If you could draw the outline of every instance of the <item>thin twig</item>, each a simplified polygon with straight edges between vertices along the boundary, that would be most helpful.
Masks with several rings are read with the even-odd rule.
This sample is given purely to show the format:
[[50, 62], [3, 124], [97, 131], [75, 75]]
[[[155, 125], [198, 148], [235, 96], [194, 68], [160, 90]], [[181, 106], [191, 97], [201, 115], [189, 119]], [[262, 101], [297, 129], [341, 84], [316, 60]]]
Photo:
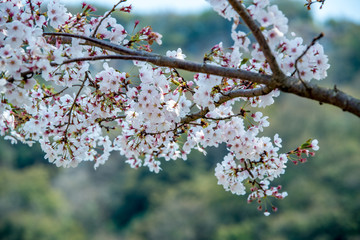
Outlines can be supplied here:
[[[263, 86], [258, 88], [252, 89], [238, 89], [231, 92], [226, 95], [220, 97], [218, 101], [219, 102], [214, 103], [216, 107], [217, 107], [226, 102], [232, 99], [240, 97], [253, 97], [258, 96], [265, 95], [271, 92], [273, 89], [267, 86]], [[186, 124], [198, 120], [196, 119], [204, 118], [206, 114], [210, 111], [207, 107], [197, 112], [190, 114], [185, 117], [181, 119], [181, 123], [182, 123]]]
[[95, 121], [99, 123], [105, 122], [109, 122], [119, 119], [123, 119], [127, 117], [123, 115], [119, 115], [121, 116], [112, 117], [104, 118], [97, 118]]
[[319, 2], [321, 3], [320, 8], [321, 10], [325, 2], [325, 0], [317, 0], [313, 1], [311, 0], [307, 0], [308, 3], [304, 5], [307, 6], [308, 11], [309, 10], [311, 10], [311, 5], [315, 3], [319, 3]]
[[65, 88], [58, 92], [47, 96], [45, 96], [41, 99], [44, 99], [57, 96], [58, 95], [59, 95], [69, 88], [70, 87], [65, 87]]
[[138, 56], [132, 55], [99, 55], [101, 56], [96, 56], [84, 57], [76, 58], [65, 60], [61, 63], [60, 64], [53, 62], [50, 63], [51, 66], [57, 66], [72, 63], [76, 62], [89, 61], [108, 60], [112, 59], [127, 60], [128, 60], [149, 61], [154, 60], [149, 57]]
[[82, 83], [82, 84], [75, 97], [72, 105], [69, 111], [68, 116], [69, 114], [68, 118], [68, 122], [65, 130], [64, 133], [65, 141], [67, 138], [67, 132], [69, 127], [71, 123], [72, 112], [76, 104], [76, 102], [81, 92], [85, 85], [85, 83], [88, 78], [88, 72], [86, 72], [86, 76], [83, 82]]
[[127, 0], [123, 1], [125, 0], [121, 0], [116, 4], [115, 4], [111, 10], [101, 19], [99, 23], [96, 27], [92, 35], [92, 36], [94, 39], [99, 28], [103, 21], [111, 15], [111, 13], [113, 13], [118, 5], [121, 3], [126, 1]]
[[311, 45], [308, 45], [304, 52], [295, 60], [295, 64], [294, 65], [295, 69], [293, 73], [291, 74], [292, 78], [297, 72], [298, 78], [308, 91], [310, 91], [310, 89], [306, 83], [301, 77], [300, 71], [299, 71], [298, 67], [298, 63], [301, 59], [302, 57], [306, 55], [306, 54], [313, 45], [324, 36], [324, 33], [320, 33], [317, 37], [314, 38], [310, 44]]
[[34, 10], [32, 5], [32, 1], [30, 0], [28, 0], [28, 1], [30, 8], [31, 13], [33, 20], [34, 28], [36, 24], [34, 13], [33, 9]]
[[291, 76], [295, 76], [294, 75], [297, 71], [300, 79], [300, 76], [299, 71], [297, 66], [299, 61], [300, 61], [303, 56], [308, 52], [311, 47], [315, 45], [315, 43], [323, 37], [324, 37], [324, 33], [320, 33], [317, 37], [314, 38], [310, 44], [311, 45], [308, 45], [304, 52], [295, 60], [295, 70], [291, 75]]
[[204, 119], [216, 121], [229, 120], [233, 118], [238, 116], [242, 116], [242, 115], [240, 112], [239, 114], [229, 115], [228, 117], [218, 118], [207, 117], [205, 116], [203, 117]]
[[271, 70], [275, 76], [279, 77], [283, 77], [284, 75], [279, 66], [274, 55], [273, 54], [270, 47], [267, 42], [261, 30], [258, 26], [254, 20], [249, 14], [246, 8], [243, 6], [242, 1], [234, 0], [228, 0], [228, 1], [234, 9], [239, 15], [251, 31], [259, 44], [260, 48], [262, 51], [266, 59], [270, 66]]

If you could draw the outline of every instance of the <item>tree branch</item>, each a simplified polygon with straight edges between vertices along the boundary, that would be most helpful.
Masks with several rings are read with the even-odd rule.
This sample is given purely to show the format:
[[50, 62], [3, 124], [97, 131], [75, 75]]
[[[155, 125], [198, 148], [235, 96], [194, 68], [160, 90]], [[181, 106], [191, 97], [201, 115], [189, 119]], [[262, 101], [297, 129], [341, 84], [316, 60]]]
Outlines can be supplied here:
[[[215, 103], [215, 106], [219, 106], [224, 103], [232, 99], [234, 99], [240, 97], [253, 97], [265, 95], [269, 93], [274, 89], [270, 87], [266, 86], [263, 86], [258, 88], [252, 89], [240, 89], [234, 90], [225, 95], [224, 95], [220, 97], [218, 102]], [[209, 112], [209, 108], [205, 108], [201, 110], [192, 114], [188, 115], [182, 119], [181, 118], [181, 123], [182, 123], [186, 124], [201, 118], [204, 118], [207, 113]]]
[[86, 80], [87, 82], [88, 77], [88, 73], [86, 73], [86, 77], [83, 81], [81, 86], [80, 87], [69, 110], [68, 116], [68, 120], [66, 128], [64, 131], [64, 139], [67, 140], [67, 134], [69, 127], [71, 124], [72, 116], [72, 112], [76, 104], [77, 100], [80, 95], [81, 92], [85, 85]]
[[274, 75], [279, 77], [283, 77], [284, 75], [279, 66], [274, 55], [273, 54], [261, 30], [258, 26], [254, 20], [249, 14], [246, 9], [242, 4], [242, 3], [237, 0], [228, 0], [228, 1], [234, 9], [240, 16], [245, 23], [249, 28], [253, 34], [255, 38], [259, 44], [262, 51], [266, 59], [269, 64], [272, 71]]
[[219, 105], [228, 101], [235, 98], [242, 97], [253, 97], [266, 95], [268, 94], [276, 88], [274, 88], [266, 85], [261, 87], [252, 89], [240, 89], [234, 90], [220, 97], [219, 101], [217, 102]]
[[65, 60], [61, 63], [60, 64], [53, 62], [50, 63], [51, 66], [58, 66], [60, 65], [85, 61], [89, 61], [108, 60], [112, 59], [125, 60], [129, 60], [148, 61], [154, 61], [156, 60], [150, 57], [139, 56], [131, 55], [101, 55], [99, 56], [82, 57]]
[[34, 9], [32, 3], [32, 2], [33, 1], [29, 0], [28, 1], [30, 8], [32, 18], [33, 22], [33, 25], [36, 26], [36, 22], [34, 13]]
[[297, 79], [292, 77], [293, 78], [286, 78], [282, 85], [278, 85], [278, 89], [281, 91], [294, 94], [298, 96], [318, 101], [322, 104], [323, 103], [329, 104], [338, 107], [343, 110], [351, 113], [359, 117], [360, 117], [360, 99], [355, 98], [341, 91], [334, 87], [334, 89], [330, 89], [324, 88], [310, 82], [307, 82], [305, 87], [302, 82]]
[[[210, 74], [224, 77], [240, 79], [247, 80], [257, 83], [262, 84], [269, 84], [271, 80], [271, 76], [266, 75], [233, 68], [227, 68], [219, 66], [209, 64], [192, 62], [193, 61], [187, 61], [175, 58], [172, 58], [148, 52], [135, 50], [125, 47], [111, 43], [107, 41], [88, 37], [79, 35], [64, 33], [44, 33], [44, 36], [52, 36], [65, 37], [76, 38], [85, 40], [84, 45], [94, 46], [114, 52], [123, 55], [140, 56], [145, 57], [140, 61], [144, 61], [155, 64], [155, 65], [165, 67], [176, 68], [192, 72]], [[72, 43], [68, 39], [66, 43]], [[129, 61], [131, 58], [129, 56]]]
[[[239, 69], [229, 68], [213, 65], [182, 60], [143, 51], [134, 50], [105, 41], [84, 36], [65, 33], [44, 33], [45, 36], [52, 36], [65, 37], [67, 43], [71, 43], [68, 38], [76, 38], [85, 40], [86, 45], [94, 46], [124, 55], [129, 55], [128, 58], [132, 60], [141, 56], [142, 61], [148, 62], [158, 66], [174, 68], [180, 69], [192, 72], [210, 74], [229, 78], [247, 80], [255, 83], [267, 85], [261, 91], [260, 88], [252, 89], [253, 92], [262, 91], [267, 92], [276, 88], [282, 91], [294, 94], [306, 98], [333, 105], [360, 117], [360, 100], [350, 96], [341, 91], [323, 88], [311, 83], [307, 83], [307, 89], [296, 77], [287, 77], [282, 74], [280, 76], [260, 74]], [[189, 117], [185, 120], [190, 122], [199, 118], [207, 113], [205, 110], [203, 110]], [[234, 98], [224, 95], [224, 102]], [[250, 91], [245, 94], [253, 94], [255, 93]], [[239, 97], [245, 92], [239, 93]], [[236, 95], [236, 92], [230, 93]]]

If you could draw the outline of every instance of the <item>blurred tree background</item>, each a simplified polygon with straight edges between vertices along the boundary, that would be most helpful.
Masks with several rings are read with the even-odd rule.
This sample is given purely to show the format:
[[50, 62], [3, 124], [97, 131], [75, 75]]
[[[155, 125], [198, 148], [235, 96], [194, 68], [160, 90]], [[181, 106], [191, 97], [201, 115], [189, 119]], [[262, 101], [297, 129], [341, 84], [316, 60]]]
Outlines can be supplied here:
[[[128, 239], [132, 240], [153, 239], [200, 239], [220, 240], [255, 239], [315, 239], [319, 240], [334, 239], [360, 239], [360, 123], [356, 117], [330, 106], [321, 106], [315, 102], [282, 93], [274, 105], [267, 109], [271, 124], [265, 135], [279, 133], [283, 139], [284, 153], [311, 137], [319, 139], [320, 149], [309, 162], [296, 166], [289, 161], [287, 172], [278, 181], [289, 194], [283, 201], [268, 202], [270, 208], [272, 203], [279, 208], [278, 212], [266, 217], [256, 209], [256, 204], [246, 204], [246, 196], [236, 196], [218, 187], [213, 168], [224, 157], [225, 148], [209, 149], [206, 157], [194, 150], [188, 161], [163, 162], [161, 173], [153, 174], [144, 168], [132, 170], [119, 155], [114, 154], [106, 164], [95, 171], [92, 164], [83, 163], [75, 169], [59, 169], [45, 160], [39, 146], [30, 148], [23, 145], [13, 145], [0, 139], [0, 239], [16, 240], [69, 239]], [[302, 4], [291, 1], [279, 1], [280, 7], [288, 16], [292, 30], [309, 42], [323, 30], [326, 36], [322, 41], [329, 56], [331, 67], [328, 78], [321, 85], [331, 87], [335, 85], [360, 98], [360, 25], [349, 22], [332, 20], [320, 25], [313, 20]], [[117, 16], [131, 34], [135, 19], [140, 20], [140, 26], [151, 25], [155, 31], [163, 33], [163, 44], [155, 50], [161, 53], [181, 47], [189, 59], [201, 61], [204, 54], [214, 45], [222, 41], [226, 47], [231, 44], [229, 36], [231, 25], [213, 12], [205, 12], [198, 15], [173, 15], [169, 14], [140, 16], [122, 15]], [[106, 11], [99, 6], [99, 12]]]

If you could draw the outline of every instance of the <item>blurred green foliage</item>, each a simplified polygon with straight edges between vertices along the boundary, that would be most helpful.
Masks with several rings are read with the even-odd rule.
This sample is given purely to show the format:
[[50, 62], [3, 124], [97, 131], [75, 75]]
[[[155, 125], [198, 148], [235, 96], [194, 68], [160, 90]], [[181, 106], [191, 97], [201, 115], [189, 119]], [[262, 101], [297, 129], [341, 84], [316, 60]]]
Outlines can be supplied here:
[[[132, 240], [155, 239], [195, 239], [226, 240], [249, 239], [319, 239], [360, 239], [360, 126], [358, 118], [329, 106], [321, 106], [317, 103], [283, 93], [274, 105], [265, 110], [272, 124], [264, 133], [271, 136], [278, 132], [283, 139], [284, 152], [292, 149], [311, 137], [319, 139], [320, 149], [309, 162], [296, 166], [290, 162], [286, 173], [277, 181], [290, 195], [282, 201], [268, 202], [268, 209], [273, 203], [280, 210], [266, 218], [256, 210], [256, 204], [247, 204], [244, 196], [240, 197], [224, 191], [213, 174], [214, 165], [224, 157], [225, 147], [211, 148], [206, 156], [194, 151], [188, 161], [172, 161], [162, 163], [163, 171], [154, 175], [144, 168], [132, 170], [119, 155], [114, 154], [106, 164], [94, 172], [92, 165], [84, 163], [75, 169], [59, 169], [43, 160], [43, 154], [38, 146], [31, 148], [21, 145], [12, 145], [4, 140], [0, 140], [0, 239], [128, 239]], [[281, 9], [287, 13], [292, 29], [309, 41], [321, 31], [325, 32], [326, 38], [322, 40], [330, 57], [332, 67], [323, 85], [335, 84], [356, 96], [360, 97], [360, 54], [358, 44], [360, 36], [360, 26], [349, 22], [331, 21], [321, 28], [315, 24], [303, 6], [292, 1], [278, 1]], [[156, 32], [164, 33], [163, 46], [157, 47], [156, 51], [161, 53], [181, 47], [188, 58], [200, 61], [205, 53], [215, 44], [223, 41], [225, 46], [231, 43], [229, 36], [231, 24], [210, 11], [199, 15], [183, 16], [176, 15], [136, 16], [124, 15], [118, 16], [130, 33], [135, 19], [140, 19], [140, 26], [151, 25]], [[191, 78], [190, 73], [184, 77]]]
[[[350, 22], [345, 22], [329, 21], [326, 30], [330, 39], [331, 37], [331, 46], [330, 46], [333, 50], [329, 55], [332, 68], [329, 72], [333, 74], [336, 83], [352, 84], [357, 81], [360, 77], [360, 48], [357, 47], [360, 41], [360, 26]], [[356, 86], [359, 87], [359, 83], [356, 83]]]
[[71, 219], [71, 212], [68, 211], [67, 202], [61, 192], [53, 188], [49, 174], [45, 168], [40, 166], [36, 167], [31, 167], [24, 169], [16, 169], [4, 168], [0, 170], [0, 239], [14, 240], [21, 239], [27, 240], [68, 239], [72, 239], [81, 240], [86, 238], [82, 227], [76, 222]]

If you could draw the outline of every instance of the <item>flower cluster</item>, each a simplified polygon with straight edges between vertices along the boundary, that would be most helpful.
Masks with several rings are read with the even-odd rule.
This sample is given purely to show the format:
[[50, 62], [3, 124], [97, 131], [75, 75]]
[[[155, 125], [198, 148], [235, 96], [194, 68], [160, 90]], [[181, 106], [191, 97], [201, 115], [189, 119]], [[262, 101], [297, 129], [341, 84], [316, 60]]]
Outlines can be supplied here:
[[[83, 3], [83, 12], [73, 15], [61, 4], [54, 0], [48, 3], [46, 12], [42, 12], [42, 1], [0, 0], [0, 134], [13, 142], [20, 141], [29, 145], [39, 141], [46, 158], [57, 166], [74, 167], [83, 161], [93, 161], [95, 168], [106, 162], [113, 151], [119, 152], [134, 169], [144, 165], [157, 174], [161, 169], [161, 159], [168, 161], [180, 158], [185, 160], [193, 148], [205, 153], [205, 147], [227, 144], [228, 153], [215, 169], [215, 175], [226, 190], [238, 195], [244, 195], [248, 186], [250, 190], [248, 201], [260, 200], [271, 196], [282, 200], [287, 192], [279, 192], [280, 187], [271, 187], [270, 183], [284, 172], [289, 159], [295, 163], [302, 162], [318, 148], [316, 140], [310, 140], [295, 150], [287, 153], [280, 153], [282, 139], [276, 134], [273, 138], [262, 136], [263, 129], [269, 126], [268, 117], [253, 108], [270, 106], [279, 94], [277, 89], [263, 96], [222, 99], [234, 91], [258, 89], [262, 85], [249, 81], [199, 73], [190, 81], [184, 79], [175, 68], [159, 67], [135, 57], [133, 63], [138, 70], [137, 74], [118, 71], [105, 57], [114, 57], [115, 53], [111, 47], [102, 47], [101, 42], [126, 49], [151, 52], [151, 44], [156, 43], [161, 44], [161, 35], [146, 27], [131, 35], [110, 14], [115, 11], [130, 12], [131, 6], [115, 8], [99, 17], [92, 17], [90, 13], [96, 10], [89, 5]], [[328, 67], [327, 58], [320, 44], [315, 44], [307, 51], [300, 37], [287, 38], [287, 19], [276, 6], [270, 6], [268, 0], [256, 0], [246, 9], [261, 26], [263, 33], [276, 57], [282, 71], [288, 76], [296, 74], [301, 80], [324, 79]], [[208, 64], [239, 69], [264, 74], [272, 74], [258, 43], [252, 43], [247, 33], [237, 30], [239, 17], [226, 0], [216, 1], [209, 0], [216, 11], [229, 20], [234, 20], [231, 35], [234, 45], [225, 49], [222, 43], [214, 46], [204, 60]], [[168, 58], [185, 61], [186, 56], [179, 50], [166, 52]], [[95, 60], [104, 61], [102, 65], [80, 59]], [[85, 41], [92, 38], [97, 41]], [[239, 101], [243, 107], [239, 109]], [[61, 33], [63, 37], [54, 33]]]

